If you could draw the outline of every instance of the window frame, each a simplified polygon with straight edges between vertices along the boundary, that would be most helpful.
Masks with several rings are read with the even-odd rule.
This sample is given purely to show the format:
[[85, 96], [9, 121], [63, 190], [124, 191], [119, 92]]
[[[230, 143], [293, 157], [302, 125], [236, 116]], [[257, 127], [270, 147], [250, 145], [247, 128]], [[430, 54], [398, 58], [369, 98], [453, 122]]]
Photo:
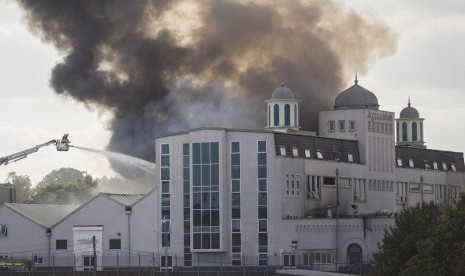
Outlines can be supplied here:
[[[109, 250], [121, 250], [121, 238], [112, 238], [110, 239], [109, 240]], [[120, 246], [119, 247], [119, 248], [116, 247]]]

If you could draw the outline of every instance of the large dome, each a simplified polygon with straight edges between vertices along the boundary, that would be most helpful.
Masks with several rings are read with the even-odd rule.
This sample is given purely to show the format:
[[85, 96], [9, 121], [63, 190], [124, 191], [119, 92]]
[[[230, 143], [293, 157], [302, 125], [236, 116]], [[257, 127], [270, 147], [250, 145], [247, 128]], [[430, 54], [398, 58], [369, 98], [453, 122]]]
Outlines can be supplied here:
[[293, 101], [294, 97], [293, 92], [287, 87], [283, 84], [285, 83], [281, 83], [280, 87], [276, 88], [273, 92], [271, 98], [272, 99], [292, 99]]
[[374, 93], [373, 93], [359, 85], [357, 80], [355, 80], [355, 84], [339, 94], [336, 98], [335, 102], [334, 109], [365, 109], [365, 108], [378, 110], [379, 106], [377, 98]]
[[413, 107], [411, 107], [410, 101], [409, 99], [408, 106], [403, 109], [402, 110], [400, 113], [400, 118], [420, 118], [418, 110]]

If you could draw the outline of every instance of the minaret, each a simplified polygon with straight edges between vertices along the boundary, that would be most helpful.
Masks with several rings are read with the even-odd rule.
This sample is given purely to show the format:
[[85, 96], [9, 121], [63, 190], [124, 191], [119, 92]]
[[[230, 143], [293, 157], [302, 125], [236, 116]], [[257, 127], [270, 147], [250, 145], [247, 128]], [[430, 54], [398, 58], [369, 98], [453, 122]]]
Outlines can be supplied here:
[[420, 118], [419, 113], [415, 108], [411, 106], [410, 98], [409, 96], [408, 102], [408, 106], [403, 109], [400, 113], [400, 118], [396, 118], [396, 138], [397, 142], [396, 145], [401, 146], [405, 146], [421, 148], [426, 148], [425, 141], [424, 142], [423, 124], [424, 118]]
[[272, 94], [271, 99], [265, 101], [267, 105], [267, 125], [265, 129], [284, 132], [291, 130], [295, 131], [299, 130], [298, 100], [294, 99], [294, 96], [291, 90], [282, 83], [279, 87], [275, 89]]

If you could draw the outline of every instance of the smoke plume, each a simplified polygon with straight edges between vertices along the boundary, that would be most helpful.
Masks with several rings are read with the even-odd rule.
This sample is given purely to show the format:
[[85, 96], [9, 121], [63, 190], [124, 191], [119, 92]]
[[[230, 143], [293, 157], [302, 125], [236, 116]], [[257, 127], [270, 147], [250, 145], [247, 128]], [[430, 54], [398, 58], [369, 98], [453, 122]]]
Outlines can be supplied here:
[[271, 1], [205, 0], [200, 1], [140, 0], [89, 0], [71, 1], [49, 0], [16, 0], [25, 11], [25, 17], [32, 32], [57, 48], [64, 58], [52, 70], [50, 84], [56, 93], [66, 95], [93, 108], [111, 110], [113, 117], [110, 127], [113, 132], [107, 149], [154, 161], [153, 137], [169, 132], [207, 125], [262, 129], [265, 124], [265, 102], [282, 80], [293, 90], [301, 105], [300, 114], [303, 129], [315, 130], [317, 122], [316, 111], [332, 107], [335, 95], [350, 84], [346, 78], [357, 72], [363, 74], [374, 60], [394, 53], [396, 39], [387, 26], [377, 20], [340, 7], [332, 1]]

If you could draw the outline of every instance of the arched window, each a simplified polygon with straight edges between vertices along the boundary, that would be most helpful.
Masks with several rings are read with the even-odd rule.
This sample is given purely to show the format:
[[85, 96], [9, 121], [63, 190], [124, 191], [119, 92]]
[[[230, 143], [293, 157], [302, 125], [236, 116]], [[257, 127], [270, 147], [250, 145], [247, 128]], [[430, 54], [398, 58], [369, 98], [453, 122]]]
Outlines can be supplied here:
[[361, 264], [363, 260], [362, 259], [362, 250], [361, 246], [355, 243], [353, 243], [349, 245], [347, 249], [347, 262], [350, 264]]
[[279, 106], [280, 105], [276, 104], [274, 106], [274, 126], [279, 126]]
[[417, 141], [417, 124], [418, 123], [414, 122], [412, 124], [412, 141]]
[[289, 104], [285, 104], [284, 113], [285, 111], [285, 126], [290, 126], [290, 106]]
[[298, 126], [298, 119], [297, 121], [298, 115], [297, 106], [295, 103], [294, 108], [294, 126]]
[[404, 122], [402, 124], [402, 141], [407, 141], [407, 124], [408, 123]]

